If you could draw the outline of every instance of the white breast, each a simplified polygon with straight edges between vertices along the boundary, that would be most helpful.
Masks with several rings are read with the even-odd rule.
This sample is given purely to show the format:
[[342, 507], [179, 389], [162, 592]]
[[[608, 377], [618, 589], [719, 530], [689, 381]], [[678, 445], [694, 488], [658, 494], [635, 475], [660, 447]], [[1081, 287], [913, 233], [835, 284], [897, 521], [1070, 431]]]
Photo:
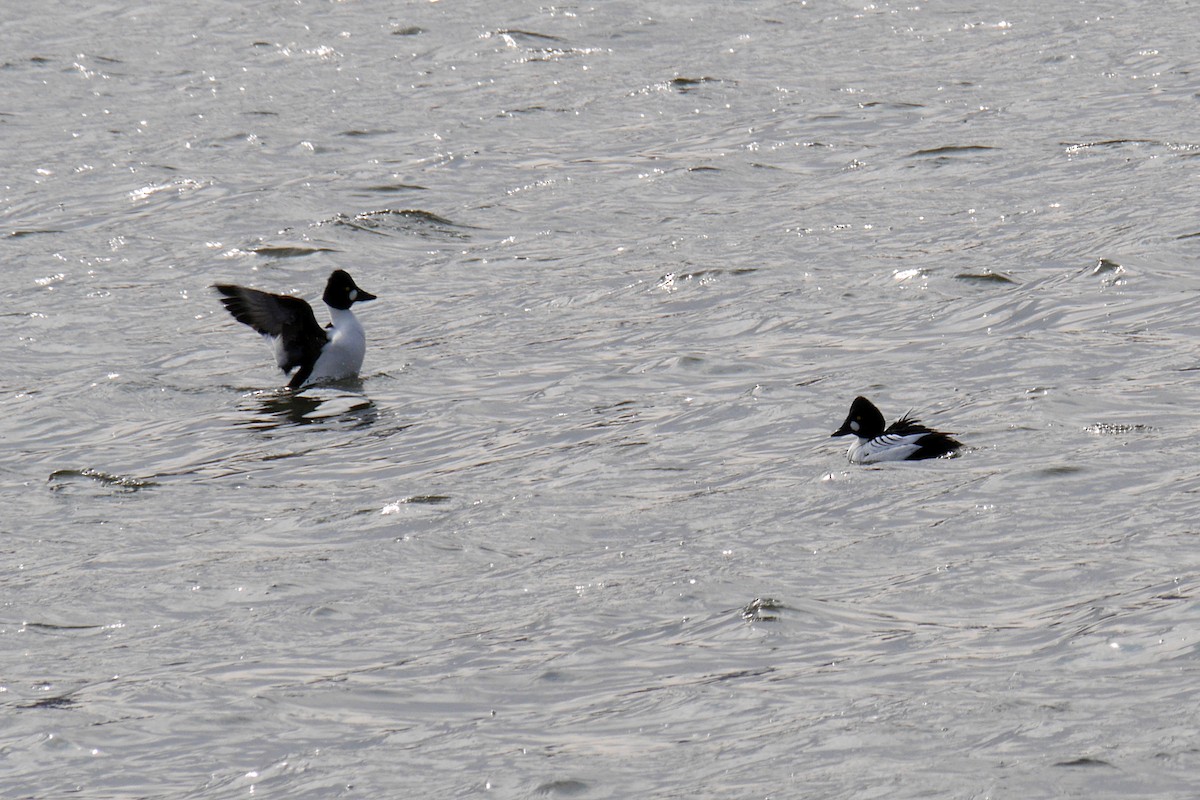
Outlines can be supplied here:
[[365, 332], [352, 311], [330, 308], [333, 327], [329, 332], [331, 340], [325, 345], [306, 384], [323, 380], [337, 380], [357, 376], [364, 358], [366, 346]]

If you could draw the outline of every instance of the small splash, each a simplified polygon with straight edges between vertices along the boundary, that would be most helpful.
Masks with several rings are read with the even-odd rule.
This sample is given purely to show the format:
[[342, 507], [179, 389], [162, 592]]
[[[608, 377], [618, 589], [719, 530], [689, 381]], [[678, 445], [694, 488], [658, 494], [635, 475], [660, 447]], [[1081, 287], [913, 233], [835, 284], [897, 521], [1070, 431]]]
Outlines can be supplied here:
[[1121, 435], [1125, 434], [1150, 432], [1155, 429], [1151, 426], [1140, 424], [1098, 423], [1085, 426], [1084, 431], [1096, 435]]
[[1100, 258], [1096, 264], [1090, 268], [1089, 274], [1094, 277], [1101, 277], [1102, 281], [1105, 286], [1113, 286], [1124, 282], [1125, 268], [1115, 261], [1105, 258]]
[[741, 609], [741, 617], [744, 621], [752, 623], [777, 621], [780, 615], [776, 612], [782, 611], [784, 607], [783, 602], [770, 598], [756, 598]]
[[187, 178], [178, 178], [163, 184], [150, 184], [128, 192], [128, 198], [133, 202], [141, 202], [165, 193], [171, 193], [182, 195], [205, 187], [208, 183]]
[[73, 484], [83, 481], [89, 481], [122, 493], [130, 493], [157, 486], [156, 482], [124, 475], [109, 473], [91, 468], [73, 469], [57, 470], [51, 473], [48, 479], [51, 491], [59, 491]]
[[1063, 143], [1065, 147], [1065, 153], [1072, 154], [1093, 149], [1122, 147], [1127, 145], [1142, 146], [1140, 145], [1158, 144], [1152, 140], [1146, 139], [1112, 139], [1099, 141], [1072, 143]]
[[444, 495], [418, 495], [400, 499], [386, 505], [381, 509], [381, 515], [389, 515], [399, 513], [405, 505], [439, 505], [450, 501], [452, 497]]
[[352, 217], [340, 214], [333, 218], [316, 224], [319, 225], [331, 224], [348, 227], [354, 230], [385, 235], [389, 232], [406, 232], [428, 237], [434, 235], [463, 239], [468, 235], [461, 230], [465, 227], [437, 214], [419, 209], [395, 209], [385, 208], [356, 214]]
[[904, 282], [916, 279], [924, 279], [928, 277], [927, 273], [922, 268], [909, 268], [911, 269], [897, 270], [893, 272], [893, 280], [900, 282]]

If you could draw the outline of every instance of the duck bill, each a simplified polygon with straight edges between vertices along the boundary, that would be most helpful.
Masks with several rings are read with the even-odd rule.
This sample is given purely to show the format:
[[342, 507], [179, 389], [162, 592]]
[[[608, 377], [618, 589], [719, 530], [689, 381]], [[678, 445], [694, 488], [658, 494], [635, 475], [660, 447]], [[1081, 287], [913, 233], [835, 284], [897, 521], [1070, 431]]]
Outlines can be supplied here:
[[847, 435], [854, 433], [849, 426], [849, 422], [847, 421], [837, 430], [831, 434], [831, 438], [836, 437]]
[[356, 299], [355, 297], [355, 302], [368, 302], [377, 299], [377, 296], [365, 291], [366, 290], [358, 289]]

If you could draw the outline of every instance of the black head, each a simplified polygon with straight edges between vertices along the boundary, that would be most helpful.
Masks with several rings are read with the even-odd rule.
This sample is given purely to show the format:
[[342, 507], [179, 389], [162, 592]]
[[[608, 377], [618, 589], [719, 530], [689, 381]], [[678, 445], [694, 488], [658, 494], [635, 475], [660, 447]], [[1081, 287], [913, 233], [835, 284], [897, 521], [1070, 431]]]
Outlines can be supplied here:
[[834, 437], [852, 434], [862, 438], [873, 438], [880, 435], [884, 432], [886, 424], [882, 413], [865, 397], [859, 396], [854, 399], [847, 417], [840, 428], [830, 435]]
[[331, 273], [324, 292], [323, 300], [329, 307], [345, 310], [350, 308], [354, 302], [365, 302], [376, 299], [376, 296], [365, 291], [358, 287], [347, 272], [339, 269]]

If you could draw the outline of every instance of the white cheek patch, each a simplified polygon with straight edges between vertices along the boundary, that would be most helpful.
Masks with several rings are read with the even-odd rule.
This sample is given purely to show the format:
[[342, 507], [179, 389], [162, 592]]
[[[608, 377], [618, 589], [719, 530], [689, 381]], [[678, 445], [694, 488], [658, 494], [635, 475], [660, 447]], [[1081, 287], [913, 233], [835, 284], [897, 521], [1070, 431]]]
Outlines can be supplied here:
[[850, 423], [850, 427], [852, 431], [857, 432], [860, 430], [860, 426], [858, 422], [852, 420]]
[[358, 296], [358, 289], [351, 289], [349, 293], [349, 298], [352, 302], [357, 300]]

